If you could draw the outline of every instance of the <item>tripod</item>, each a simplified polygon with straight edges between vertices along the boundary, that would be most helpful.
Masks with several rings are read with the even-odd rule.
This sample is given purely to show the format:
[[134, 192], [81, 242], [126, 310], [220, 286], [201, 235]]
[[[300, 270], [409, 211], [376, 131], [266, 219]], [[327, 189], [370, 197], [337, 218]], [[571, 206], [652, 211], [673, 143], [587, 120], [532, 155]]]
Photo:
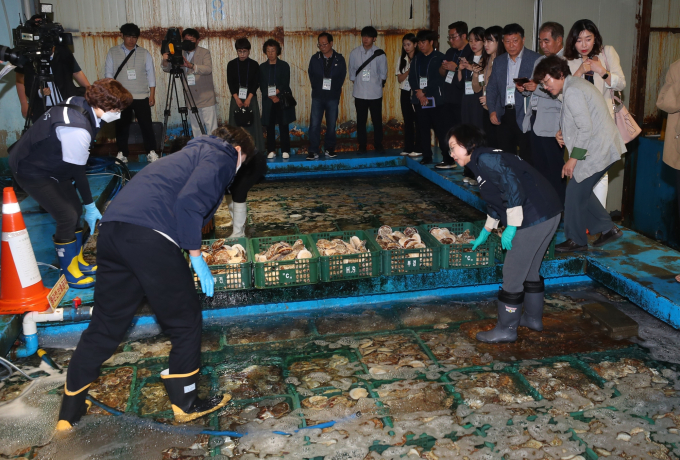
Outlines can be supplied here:
[[196, 118], [201, 134], [205, 135], [206, 131], [198, 113], [198, 108], [197, 108], [192, 95], [188, 87], [187, 79], [184, 71], [177, 65], [173, 64], [170, 72], [165, 105], [163, 130], [161, 137], [164, 141], [167, 130], [168, 119], [171, 114], [173, 95], [177, 100], [178, 111], [180, 115], [182, 124], [182, 135], [189, 138], [189, 130], [188, 111], [187, 107], [180, 102], [177, 90], [177, 79], [179, 79], [181, 84], [185, 103], [188, 101], [192, 112]]
[[28, 108], [22, 135], [29, 129], [32, 122], [33, 114], [33, 110], [37, 101], [38, 90], [42, 95], [45, 88], [50, 89], [49, 83], [52, 83], [51, 87], [54, 92], [42, 97], [42, 103], [47, 107], [47, 101], [49, 100], [51, 106], [56, 105], [57, 101], [61, 101], [62, 99], [56, 84], [54, 84], [54, 77], [50, 72], [50, 63], [38, 62], [37, 68], [34, 76], [29, 94], [29, 101]]

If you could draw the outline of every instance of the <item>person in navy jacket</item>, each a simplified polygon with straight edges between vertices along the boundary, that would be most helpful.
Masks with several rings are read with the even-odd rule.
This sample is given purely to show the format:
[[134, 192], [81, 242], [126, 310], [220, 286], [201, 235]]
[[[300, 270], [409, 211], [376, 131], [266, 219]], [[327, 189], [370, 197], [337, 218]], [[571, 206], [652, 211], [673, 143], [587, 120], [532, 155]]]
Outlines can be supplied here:
[[191, 263], [200, 280], [202, 291], [208, 296], [213, 296], [214, 282], [211, 272], [201, 255], [201, 230], [213, 217], [239, 168], [255, 154], [254, 141], [244, 128], [227, 127], [215, 129], [211, 136], [203, 136], [189, 142], [184, 149], [146, 166], [125, 186], [110, 204], [99, 226], [97, 261], [99, 266], [94, 295], [94, 305], [91, 322], [82, 335], [69, 365], [57, 430], [69, 429], [84, 413], [88, 388], [98, 376], [101, 364], [114, 353], [132, 322], [135, 314], [145, 297], [164, 332], [170, 336], [172, 347], [169, 357], [169, 368], [160, 373], [177, 422], [183, 423], [218, 409], [229, 401], [230, 395], [219, 396], [204, 400], [198, 398], [197, 393], [202, 325], [201, 308], [192, 275], [182, 250], [189, 251]]
[[474, 174], [480, 187], [481, 198], [487, 203], [487, 220], [473, 246], [473, 250], [486, 241], [490, 233], [501, 224], [506, 227], [501, 236], [502, 248], [508, 251], [503, 268], [503, 284], [498, 296], [498, 321], [494, 329], [477, 333], [477, 339], [487, 343], [512, 342], [517, 339], [517, 327], [521, 325], [540, 332], [543, 328], [542, 320], [544, 293], [544, 284], [539, 272], [543, 258], [559, 224], [563, 208], [555, 190], [543, 175], [517, 155], [486, 147], [483, 133], [478, 127], [465, 124], [451, 129], [446, 135], [452, 158], [461, 166], [467, 166]]

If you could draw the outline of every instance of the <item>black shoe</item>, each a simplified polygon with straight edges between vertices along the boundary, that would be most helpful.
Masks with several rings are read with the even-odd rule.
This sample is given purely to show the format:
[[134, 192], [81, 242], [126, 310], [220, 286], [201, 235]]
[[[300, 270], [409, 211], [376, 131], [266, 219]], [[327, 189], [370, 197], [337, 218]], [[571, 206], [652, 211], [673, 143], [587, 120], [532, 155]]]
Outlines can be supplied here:
[[432, 160], [430, 159], [424, 159], [420, 161], [420, 164], [423, 165], [427, 165], [432, 164]]
[[623, 232], [614, 224], [613, 228], [606, 232], [602, 232], [593, 244], [594, 246], [598, 247], [603, 245], [611, 241], [613, 241], [623, 236]]
[[442, 162], [436, 165], [435, 164], [435, 168], [440, 169], [452, 169], [456, 168], [456, 164], [454, 163], [448, 163]]
[[588, 251], [588, 245], [581, 246], [576, 243], [573, 240], [569, 239], [564, 242], [556, 245], [554, 249], [558, 252], [567, 252]]
[[175, 421], [179, 423], [185, 423], [215, 411], [226, 405], [232, 395], [226, 394], [205, 399], [198, 398], [198, 369], [192, 373], [179, 375], [175, 374], [169, 374], [169, 368], [161, 372], [161, 378], [168, 394], [172, 407]]
[[307, 160], [315, 160], [319, 158], [318, 154], [310, 152], [307, 156], [306, 159]]
[[334, 151], [333, 149], [326, 149], [324, 153], [325, 153], [325, 156], [329, 158], [333, 158], [337, 157], [337, 155]]

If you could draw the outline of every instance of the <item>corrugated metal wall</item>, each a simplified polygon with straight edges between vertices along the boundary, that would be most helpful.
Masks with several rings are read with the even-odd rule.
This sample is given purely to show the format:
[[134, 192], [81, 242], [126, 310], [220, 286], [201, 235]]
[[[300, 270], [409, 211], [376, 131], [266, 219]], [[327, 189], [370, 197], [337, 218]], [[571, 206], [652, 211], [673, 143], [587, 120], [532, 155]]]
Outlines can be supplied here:
[[[254, 0], [229, 2], [221, 0], [154, 0], [141, 2], [130, 0], [53, 0], [56, 20], [74, 33], [75, 56], [91, 82], [103, 76], [105, 57], [109, 48], [121, 42], [118, 29], [124, 22], [134, 22], [143, 30], [138, 44], [151, 52], [157, 64], [156, 106], [153, 116], [155, 120], [162, 120], [168, 77], [160, 69], [160, 44], [168, 27], [175, 26], [196, 28], [205, 36], [200, 45], [211, 50], [218, 105], [218, 118], [222, 121], [228, 118], [229, 94], [226, 77], [227, 62], [236, 57], [234, 42], [239, 36], [247, 36], [252, 44], [251, 57], [260, 63], [267, 59], [262, 52], [262, 42], [273, 37], [282, 42], [283, 48], [281, 58], [291, 65], [291, 86], [298, 103], [298, 126], [306, 130], [309, 123], [309, 110], [311, 99], [307, 69], [310, 57], [318, 50], [316, 37], [322, 30], [330, 30], [334, 37], [334, 48], [348, 59], [351, 50], [360, 45], [360, 29], [371, 24], [379, 30], [377, 45], [385, 50], [388, 58], [389, 74], [384, 97], [383, 121], [387, 122], [391, 119], [401, 120], [398, 86], [394, 75], [394, 65], [401, 48], [401, 38], [405, 32], [428, 27], [428, 0], [413, 0], [413, 18], [410, 17], [411, 0]], [[339, 123], [357, 119], [351, 95], [352, 84], [346, 81], [340, 106]], [[179, 117], [174, 113], [170, 124], [179, 126]]]

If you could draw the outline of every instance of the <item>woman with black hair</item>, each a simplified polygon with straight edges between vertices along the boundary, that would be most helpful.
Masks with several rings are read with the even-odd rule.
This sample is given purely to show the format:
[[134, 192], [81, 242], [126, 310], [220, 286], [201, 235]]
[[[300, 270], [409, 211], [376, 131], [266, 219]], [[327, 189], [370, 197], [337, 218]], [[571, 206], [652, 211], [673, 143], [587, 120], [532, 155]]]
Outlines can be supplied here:
[[484, 45], [485, 29], [481, 27], [476, 27], [471, 29], [468, 35], [468, 42], [473, 54], [472, 62], [468, 62], [465, 58], [461, 59], [457, 74], [456, 84], [464, 90], [461, 106], [461, 120], [463, 124], [472, 124], [483, 130], [484, 109], [479, 102], [481, 87], [475, 92], [472, 83], [476, 78], [479, 83], [479, 76], [482, 71], [481, 62], [482, 56], [484, 52]]
[[404, 156], [417, 157], [423, 154], [419, 152], [420, 138], [415, 112], [411, 99], [411, 87], [408, 79], [411, 61], [418, 52], [416, 38], [413, 33], [406, 33], [402, 39], [402, 51], [396, 65], [396, 74], [400, 89], [400, 102], [404, 123], [403, 122], [404, 138], [404, 148], [400, 155]]
[[496, 146], [497, 126], [491, 123], [487, 105], [486, 104], [486, 92], [485, 88], [490, 78], [494, 60], [498, 56], [506, 52], [502, 40], [503, 29], [499, 26], [493, 26], [486, 29], [484, 33], [484, 50], [479, 65], [481, 69], [476, 79], [473, 74], [472, 85], [474, 93], [480, 93], [479, 102], [483, 109], [483, 129], [486, 135], [487, 145]]
[[543, 330], [542, 318], [544, 299], [544, 284], [539, 272], [543, 258], [560, 222], [562, 206], [556, 192], [544, 176], [517, 155], [486, 147], [483, 132], [475, 125], [461, 125], [452, 129], [446, 134], [451, 156], [460, 166], [468, 166], [479, 182], [481, 198], [487, 203], [487, 220], [473, 246], [473, 250], [486, 241], [491, 232], [501, 224], [506, 227], [501, 236], [502, 248], [508, 250], [503, 268], [503, 284], [498, 296], [498, 320], [494, 329], [477, 333], [477, 340], [488, 343], [511, 342], [517, 340], [517, 328], [521, 325], [537, 331]]

